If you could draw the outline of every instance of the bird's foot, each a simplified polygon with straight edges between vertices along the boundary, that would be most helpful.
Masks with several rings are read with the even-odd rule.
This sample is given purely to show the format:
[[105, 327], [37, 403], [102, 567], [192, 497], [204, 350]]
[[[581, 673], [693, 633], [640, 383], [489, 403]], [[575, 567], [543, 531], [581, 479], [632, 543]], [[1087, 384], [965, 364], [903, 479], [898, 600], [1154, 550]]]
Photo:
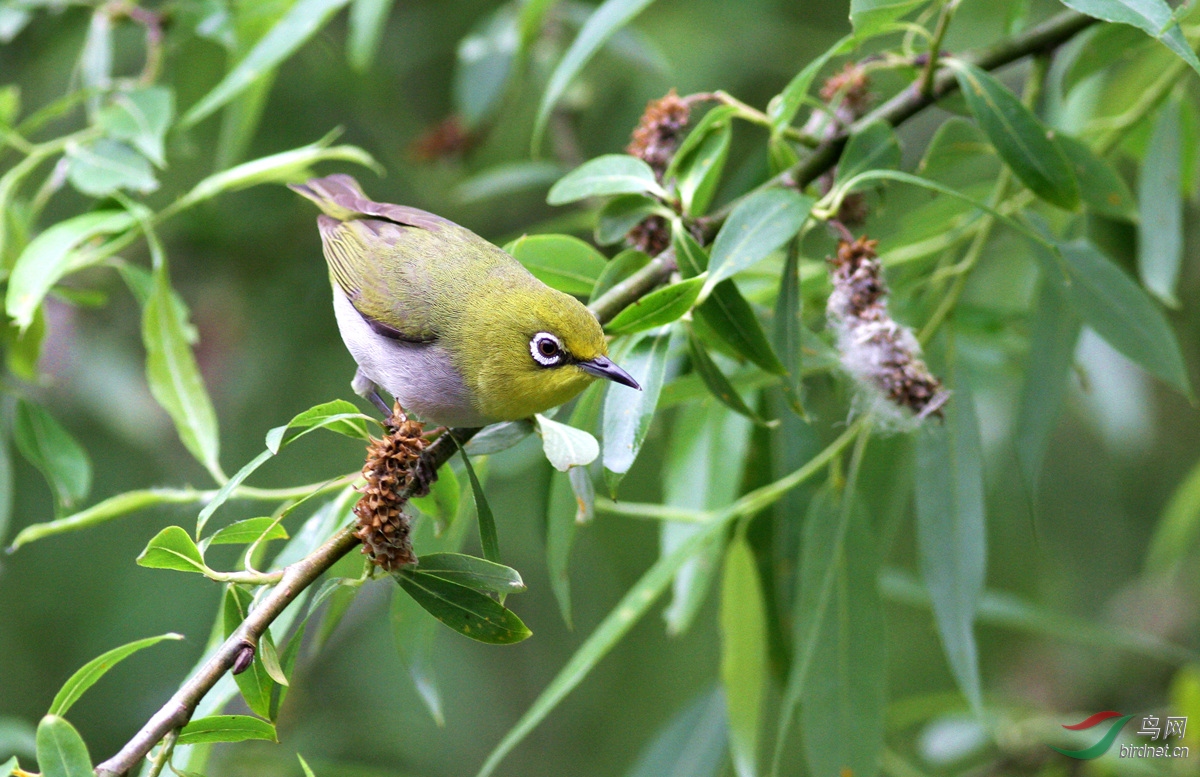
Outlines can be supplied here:
[[428, 495], [432, 485], [437, 479], [438, 475], [436, 468], [432, 466], [427, 457], [427, 453], [423, 451], [412, 471], [413, 485], [412, 496], [419, 497]]

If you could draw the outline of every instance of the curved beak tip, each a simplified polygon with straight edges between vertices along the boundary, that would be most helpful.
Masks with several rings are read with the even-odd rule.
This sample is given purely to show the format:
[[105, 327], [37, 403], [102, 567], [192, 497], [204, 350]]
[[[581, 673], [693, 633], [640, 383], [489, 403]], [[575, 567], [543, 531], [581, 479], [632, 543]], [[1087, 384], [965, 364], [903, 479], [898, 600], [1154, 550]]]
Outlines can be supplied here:
[[578, 366], [586, 372], [594, 376], [606, 379], [627, 386], [636, 390], [641, 390], [640, 384], [628, 373], [605, 356], [600, 356], [587, 361], [579, 362]]

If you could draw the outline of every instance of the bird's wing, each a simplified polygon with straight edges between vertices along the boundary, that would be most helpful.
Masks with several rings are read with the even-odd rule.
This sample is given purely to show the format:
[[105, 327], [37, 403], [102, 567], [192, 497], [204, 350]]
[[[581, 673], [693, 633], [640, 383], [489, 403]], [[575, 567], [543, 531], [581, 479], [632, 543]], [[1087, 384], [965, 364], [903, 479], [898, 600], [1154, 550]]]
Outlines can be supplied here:
[[469, 232], [450, 221], [420, 209], [368, 200], [352, 176], [337, 174], [290, 187], [317, 204], [322, 211], [318, 224], [331, 277], [377, 333], [393, 338], [427, 343], [438, 338], [436, 303], [432, 282], [436, 266], [450, 260]]

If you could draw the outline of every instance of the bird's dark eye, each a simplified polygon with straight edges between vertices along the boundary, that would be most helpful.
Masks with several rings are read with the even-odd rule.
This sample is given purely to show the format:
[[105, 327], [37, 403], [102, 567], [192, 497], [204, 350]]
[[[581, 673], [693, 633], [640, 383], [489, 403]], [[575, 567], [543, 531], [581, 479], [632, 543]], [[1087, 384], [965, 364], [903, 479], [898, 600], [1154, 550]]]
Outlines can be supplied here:
[[545, 367], [557, 366], [562, 360], [564, 356], [564, 349], [560, 340], [555, 336], [549, 333], [542, 332], [535, 335], [530, 342], [531, 355], [538, 364]]

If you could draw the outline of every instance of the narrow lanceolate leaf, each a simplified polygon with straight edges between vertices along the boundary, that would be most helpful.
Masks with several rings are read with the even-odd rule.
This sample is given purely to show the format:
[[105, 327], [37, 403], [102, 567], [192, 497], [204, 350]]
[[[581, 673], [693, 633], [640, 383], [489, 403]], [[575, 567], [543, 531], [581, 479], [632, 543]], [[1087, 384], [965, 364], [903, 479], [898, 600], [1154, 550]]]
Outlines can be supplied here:
[[[551, 588], [567, 627], [573, 627], [569, 569], [570, 555], [578, 527], [577, 518], [579, 511], [569, 474], [553, 472], [551, 478], [546, 508], [546, 546], [547, 568], [550, 578]], [[576, 468], [570, 472], [580, 471], [590, 484], [590, 476], [585, 468]]]
[[533, 423], [527, 419], [517, 421], [505, 422], [489, 425], [473, 437], [465, 446], [466, 453], [471, 456], [481, 456], [494, 454], [513, 447], [534, 432], [535, 428]]
[[614, 383], [609, 386], [605, 396], [603, 415], [603, 462], [610, 491], [615, 491], [617, 485], [633, 464], [652, 421], [665, 374], [667, 351], [670, 339], [670, 329], [665, 327], [644, 336], [616, 359], [641, 386], [641, 391]]
[[488, 595], [465, 585], [417, 570], [404, 570], [394, 574], [401, 587], [428, 612], [450, 628], [474, 640], [491, 644], [513, 644], [529, 637], [531, 633], [516, 615]]
[[808, 91], [820, 70], [825, 67], [832, 58], [850, 50], [855, 42], [854, 35], [847, 35], [818, 57], [807, 64], [788, 84], [781, 93], [773, 98], [768, 105], [767, 112], [772, 121], [772, 129], [775, 134], [782, 132], [792, 121], [807, 95]]
[[43, 538], [94, 526], [153, 505], [197, 502], [197, 494], [188, 490], [148, 489], [118, 494], [81, 511], [58, 520], [34, 524], [26, 527], [15, 537], [11, 547], [15, 550], [23, 545]]
[[[734, 351], [768, 372], [779, 375], [785, 374], [786, 370], [773, 349], [754, 310], [742, 295], [733, 280], [729, 279], [715, 285], [706, 299], [696, 309], [696, 315]], [[681, 274], [686, 278], [694, 277], [708, 269], [709, 255], [680, 223], [673, 227], [672, 240]]]
[[459, 509], [461, 489], [457, 476], [451, 467], [442, 467], [438, 473], [438, 477], [431, 486], [428, 496], [410, 499], [410, 503], [424, 514], [432, 518], [435, 523], [435, 533], [440, 536], [455, 519]]
[[1138, 208], [1132, 193], [1117, 171], [1107, 161], [1096, 155], [1086, 143], [1068, 135], [1060, 134], [1055, 139], [1071, 164], [1078, 181], [1084, 205], [1092, 211], [1110, 217], [1133, 221], [1138, 218]]
[[86, 745], [76, 729], [63, 718], [48, 714], [38, 725], [36, 739], [37, 758], [42, 777], [92, 777], [92, 765]]
[[152, 394], [173, 420], [183, 445], [211, 472], [219, 473], [219, 437], [216, 415], [188, 340], [188, 323], [184, 314], [173, 301], [166, 267], [156, 269], [153, 289], [143, 311], [142, 330], [144, 343], [147, 353], [146, 362], [147, 378]]
[[1179, 307], [1176, 291], [1184, 248], [1183, 217], [1183, 201], [1180, 183], [1182, 160], [1182, 130], [1180, 118], [1181, 102], [1172, 98], [1164, 104], [1157, 118], [1140, 172], [1138, 197], [1140, 221], [1138, 237], [1138, 266], [1143, 285], [1162, 302], [1171, 307]]
[[766, 615], [757, 565], [752, 551], [744, 536], [738, 536], [726, 550], [722, 580], [720, 618], [722, 641], [721, 675], [727, 703], [731, 749], [736, 773], [741, 777], [752, 777], [758, 774], [757, 759], [767, 667], [767, 638]]
[[138, 565], [150, 568], [167, 569], [190, 572], [205, 573], [208, 568], [199, 549], [187, 531], [177, 526], [170, 526], [159, 532], [148, 544], [136, 560]]
[[850, 17], [856, 36], [860, 38], [869, 37], [884, 31], [895, 21], [917, 7], [925, 4], [928, 0], [851, 0]]
[[417, 568], [420, 572], [450, 581], [484, 593], [495, 593], [504, 595], [523, 592], [526, 587], [519, 573], [512, 568], [475, 557], [458, 553], [443, 552], [423, 555], [419, 559]]
[[647, 265], [650, 261], [650, 257], [645, 253], [636, 249], [628, 249], [618, 254], [609, 261], [597, 280], [588, 301], [594, 302], [617, 285]]
[[1062, 0], [1063, 4], [1077, 11], [1102, 20], [1135, 26], [1160, 41], [1200, 73], [1200, 61], [1188, 43], [1166, 0]]
[[469, 480], [475, 505], [481, 546], [485, 559], [495, 563], [499, 563], [500, 555], [495, 520], [482, 486], [466, 451], [460, 447], [460, 452]]
[[482, 18], [459, 43], [457, 49], [457, 65], [454, 72], [453, 94], [458, 114], [468, 128], [474, 129], [496, 108], [503, 96], [520, 42], [517, 26], [517, 12], [514, 6], [502, 5], [489, 15]]
[[650, 4], [654, 0], [606, 0], [590, 16], [552, 74], [540, 102], [533, 132], [532, 147], [535, 153], [539, 147], [546, 123], [555, 105], [574, 79], [596, 52], [619, 30]]
[[796, 413], [803, 416], [802, 393], [802, 346], [803, 324], [801, 318], [802, 297], [800, 287], [799, 250], [798, 241], [793, 241], [789, 248], [782, 272], [774, 315], [774, 346], [786, 371], [785, 390], [789, 404]]
[[866, 521], [855, 515], [848, 528], [841, 557], [836, 561], [835, 579], [827, 613], [813, 649], [812, 668], [807, 681], [801, 718], [805, 756], [811, 774], [872, 777], [878, 773], [880, 756], [883, 750], [886, 701], [886, 635], [877, 581], [879, 566], [874, 540]]
[[628, 334], [654, 328], [676, 321], [689, 311], [699, 295], [704, 283], [704, 278], [691, 278], [658, 289], [632, 303], [621, 311], [606, 325], [606, 329], [612, 334]]
[[733, 210], [715, 239], [708, 267], [709, 273], [705, 288], [710, 289], [720, 282], [753, 265], [779, 248], [797, 233], [807, 218], [814, 201], [789, 189], [769, 189], [748, 195]]
[[586, 466], [599, 457], [599, 444], [591, 434], [581, 429], [549, 419], [537, 413], [535, 419], [542, 442], [545, 455], [555, 469], [564, 472], [573, 467]]
[[1186, 369], [1177, 339], [1165, 316], [1144, 291], [1124, 272], [1090, 243], [1081, 240], [1061, 245], [1061, 252], [1072, 281], [1066, 287], [1066, 294], [1085, 322], [1117, 350], [1152, 374], [1187, 395], [1191, 394]]
[[573, 236], [548, 234], [522, 237], [506, 246], [506, 250], [537, 278], [553, 288], [568, 294], [585, 297], [590, 293], [607, 264], [604, 256], [582, 240]]
[[57, 505], [70, 507], [84, 500], [90, 490], [92, 475], [91, 462], [82, 446], [41, 406], [22, 399], [16, 403], [12, 434], [15, 444], [26, 460], [42, 473], [54, 494]]
[[853, 176], [870, 169], [898, 169], [901, 161], [901, 150], [894, 131], [890, 124], [882, 120], [876, 120], [850, 137], [837, 166], [837, 180], [842, 181], [848, 180]]
[[1070, 163], [1045, 126], [1017, 97], [995, 78], [979, 68], [960, 61], [954, 61], [954, 68], [961, 89], [974, 116], [1000, 155], [1020, 180], [1041, 199], [1062, 208], [1073, 211], [1079, 204], [1080, 190]]
[[181, 745], [191, 745], [211, 743], [238, 742], [252, 740], [278, 742], [274, 725], [264, 720], [246, 715], [215, 715], [197, 719], [190, 722], [181, 729], [176, 744]]
[[256, 470], [273, 457], [271, 450], [265, 450], [245, 465], [221, 487], [211, 501], [206, 504], [199, 513], [197, 520], [196, 536], [201, 537], [208, 520], [229, 498], [233, 492], [239, 486]]
[[442, 698], [433, 666], [433, 654], [437, 633], [440, 629], [437, 621], [426, 613], [414, 599], [397, 586], [392, 593], [390, 611], [391, 630], [394, 644], [401, 662], [406, 669], [423, 703], [438, 726], [444, 726], [444, 718]]
[[561, 178], [549, 191], [546, 201], [552, 205], [561, 205], [589, 197], [628, 194], [650, 193], [660, 197], [666, 195], [657, 182], [653, 170], [642, 160], [632, 156], [621, 154], [609, 154], [592, 159]]
[[366, 440], [370, 438], [366, 422], [375, 420], [361, 413], [356, 406], [344, 400], [335, 400], [330, 402], [319, 404], [297, 415], [284, 426], [274, 428], [266, 435], [266, 446], [271, 453], [276, 454], [289, 443], [315, 429], [322, 428], [356, 439]]
[[729, 120], [706, 133], [697, 145], [677, 167], [677, 177], [678, 189], [685, 213], [694, 216], [702, 215], [707, 209], [716, 191], [732, 140], [732, 126]]
[[1035, 491], [1051, 437], [1061, 412], [1071, 376], [1075, 353], [1081, 329], [1080, 317], [1069, 303], [1061, 287], [1051, 279], [1044, 282], [1035, 300], [1029, 352], [1024, 373], [1026, 377], [1019, 402], [1016, 429], [1016, 451], [1026, 487], [1032, 495]]
[[298, 0], [280, 20], [218, 84], [185, 114], [181, 121], [182, 127], [190, 126], [210, 115], [258, 80], [272, 71], [297, 50], [323, 26], [333, 14], [347, 4], [350, 0]]
[[54, 284], [64, 275], [90, 265], [89, 252], [79, 248], [94, 237], [122, 232], [135, 225], [135, 219], [129, 212], [122, 210], [106, 210], [87, 213], [57, 223], [32, 240], [17, 259], [9, 278], [5, 300], [5, 312], [22, 331], [32, 324], [35, 313]]
[[63, 716], [82, 695], [115, 665], [134, 653], [164, 640], [179, 640], [184, 638], [179, 634], [170, 633], [139, 640], [108, 651], [87, 663], [70, 677], [54, 697], [48, 715]]
[[[249, 667], [233, 677], [248, 707], [255, 713], [265, 718], [271, 716], [271, 698], [275, 684], [263, 665], [261, 651], [257, 651]], [[224, 634], [227, 639], [242, 623], [248, 614], [253, 597], [251, 593], [237, 585], [229, 585], [226, 590], [223, 605], [222, 617]], [[266, 640], [271, 638], [268, 631], [261, 639]], [[213, 741], [239, 741], [237, 740], [209, 740]]]
[[952, 673], [965, 697], [977, 713], [982, 710], [982, 696], [974, 625], [986, 569], [986, 534], [984, 512], [983, 473], [978, 423], [967, 383], [958, 380], [953, 402], [947, 404], [945, 424], [923, 427], [917, 441], [916, 491], [918, 547], [923, 578], [931, 596], [937, 627]]
[[395, 0], [353, 0], [349, 21], [349, 33], [347, 43], [347, 56], [352, 67], [359, 72], [366, 72], [372, 64], [387, 24], [388, 14]]
[[269, 516], [262, 516], [238, 521], [222, 528], [206, 539], [207, 545], [242, 544], [288, 539], [288, 535], [286, 530], [277, 519]]
[[729, 408], [760, 426], [773, 426], [776, 422], [768, 422], [763, 419], [749, 407], [707, 352], [697, 336], [693, 333], [689, 333], [688, 343], [690, 357], [694, 371], [699, 374], [712, 395]]
[[1145, 565], [1147, 572], [1167, 576], [1176, 569], [1180, 562], [1195, 550], [1200, 533], [1200, 462], [1198, 462], [1179, 484], [1160, 517], [1148, 550]]
[[614, 197], [605, 204], [598, 214], [594, 237], [598, 245], [609, 245], [620, 242], [629, 231], [648, 216], [656, 215], [671, 216], [670, 211], [655, 200], [643, 194], [628, 194]]
[[728, 727], [725, 700], [719, 688], [702, 695], [679, 712], [656, 734], [627, 773], [625, 777], [716, 777], [725, 763]]

